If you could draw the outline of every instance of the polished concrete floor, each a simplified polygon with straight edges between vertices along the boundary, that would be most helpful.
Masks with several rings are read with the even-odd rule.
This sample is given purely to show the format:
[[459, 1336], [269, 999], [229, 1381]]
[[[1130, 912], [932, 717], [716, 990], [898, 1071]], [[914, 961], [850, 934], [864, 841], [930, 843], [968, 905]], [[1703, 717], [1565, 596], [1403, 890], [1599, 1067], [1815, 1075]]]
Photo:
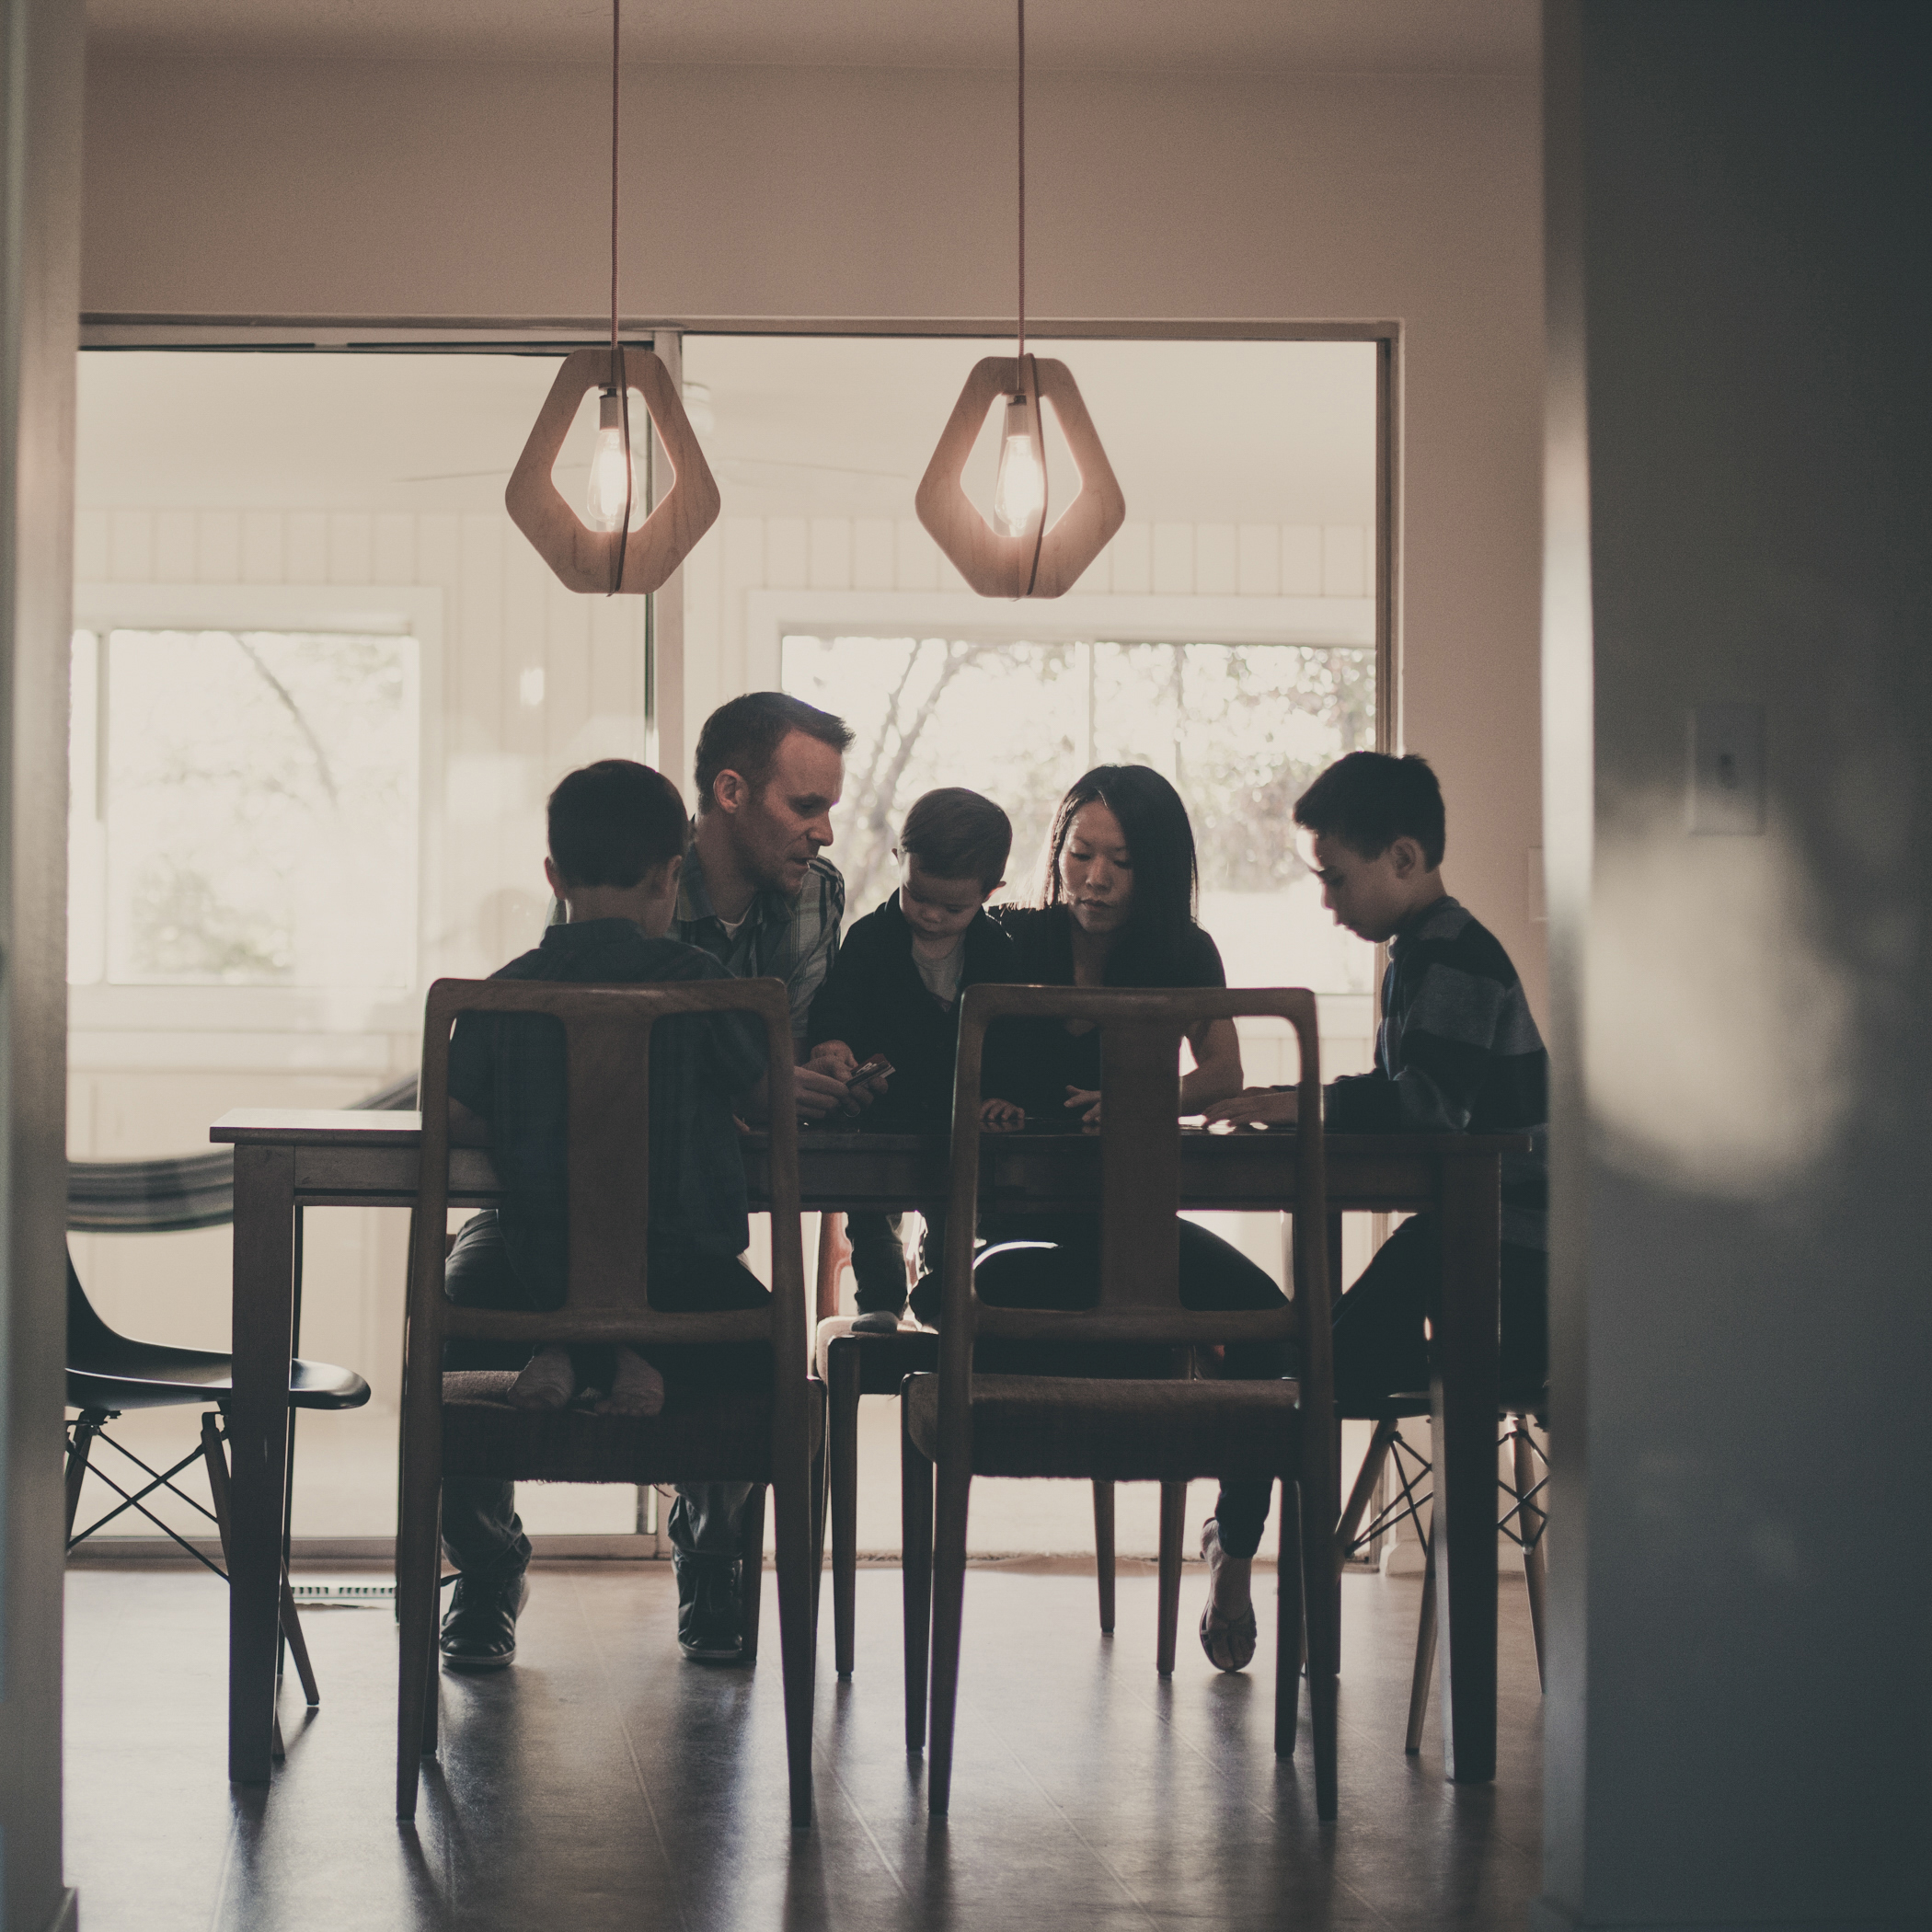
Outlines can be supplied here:
[[394, 1626], [385, 1609], [312, 1610], [305, 1618], [325, 1702], [306, 1719], [292, 1677], [282, 1705], [289, 1757], [268, 1791], [230, 1788], [224, 1776], [225, 1618], [221, 1585], [189, 1571], [77, 1567], [68, 1576], [67, 1866], [88, 1932], [350, 1927], [601, 1928], [922, 1928], [1364, 1926], [1452, 1932], [1521, 1926], [1538, 1888], [1541, 1708], [1521, 1581], [1503, 1580], [1500, 1777], [1492, 1787], [1446, 1785], [1433, 1712], [1420, 1757], [1400, 1749], [1420, 1584], [1410, 1578], [1346, 1578], [1340, 1823], [1317, 1825], [1308, 1753], [1279, 1765], [1271, 1752], [1271, 1635], [1248, 1673], [1218, 1677], [1190, 1638], [1205, 1582], [1196, 1567], [1184, 1583], [1182, 1657], [1171, 1683], [1153, 1672], [1155, 1584], [1145, 1567], [1122, 1565], [1118, 1634], [1098, 1635], [1091, 1576], [1057, 1564], [972, 1570], [952, 1809], [946, 1824], [927, 1823], [921, 1763], [903, 1750], [897, 1570], [868, 1565], [859, 1575], [859, 1662], [851, 1684], [832, 1676], [828, 1598], [818, 1684], [816, 1828], [788, 1830], [774, 1579], [766, 1571], [766, 1655], [754, 1671], [692, 1667], [676, 1655], [669, 1566], [587, 1564], [535, 1571], [517, 1667], [493, 1679], [445, 1679], [443, 1753], [427, 1765], [418, 1826], [398, 1827], [393, 1812]]

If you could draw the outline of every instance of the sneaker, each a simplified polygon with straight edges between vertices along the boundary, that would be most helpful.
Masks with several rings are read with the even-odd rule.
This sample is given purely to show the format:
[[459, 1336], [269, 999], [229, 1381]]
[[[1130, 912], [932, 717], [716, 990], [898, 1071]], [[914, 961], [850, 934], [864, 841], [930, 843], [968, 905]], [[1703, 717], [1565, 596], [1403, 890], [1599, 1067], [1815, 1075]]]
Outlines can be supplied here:
[[512, 1662], [516, 1653], [516, 1621], [529, 1592], [523, 1569], [479, 1579], [466, 1574], [459, 1575], [452, 1590], [451, 1603], [442, 1623], [439, 1643], [445, 1666], [454, 1670], [476, 1672], [500, 1670]]
[[679, 1592], [678, 1641], [684, 1657], [697, 1662], [736, 1662], [742, 1655], [742, 1622], [739, 1597], [739, 1562], [732, 1558], [692, 1557], [674, 1552], [673, 1563]]
[[857, 1334], [896, 1334], [901, 1328], [901, 1317], [899, 1314], [880, 1309], [860, 1314], [854, 1319], [850, 1332]]

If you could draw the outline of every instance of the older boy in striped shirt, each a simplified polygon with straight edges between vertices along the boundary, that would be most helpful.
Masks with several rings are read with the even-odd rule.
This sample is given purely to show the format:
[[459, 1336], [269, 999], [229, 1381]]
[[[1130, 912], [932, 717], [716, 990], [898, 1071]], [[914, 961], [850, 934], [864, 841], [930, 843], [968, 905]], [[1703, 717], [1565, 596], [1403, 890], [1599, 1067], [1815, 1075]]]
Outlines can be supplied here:
[[[1546, 1370], [1547, 1055], [1512, 962], [1501, 943], [1446, 891], [1441, 874], [1446, 827], [1439, 783], [1424, 758], [1356, 752], [1323, 772], [1294, 806], [1295, 822], [1315, 834], [1314, 854], [1326, 903], [1344, 928], [1390, 948], [1374, 1072], [1338, 1079], [1327, 1087], [1325, 1120], [1331, 1133], [1526, 1133], [1533, 1151], [1505, 1158], [1502, 1178], [1501, 1383], [1510, 1394], [1540, 1387]], [[1428, 1388], [1429, 1366], [1423, 1325], [1439, 1274], [1433, 1218], [1415, 1215], [1399, 1227], [1336, 1307], [1334, 1363], [1339, 1401]], [[1209, 1118], [1247, 1121], [1293, 1119], [1294, 1093], [1241, 1095], [1209, 1109]]]
[[[1477, 1133], [1528, 1134], [1532, 1151], [1503, 1160], [1501, 1291], [1501, 1383], [1506, 1396], [1540, 1390], [1547, 1374], [1547, 1056], [1514, 968], [1501, 944], [1447, 891], [1441, 875], [1446, 820], [1438, 779], [1422, 757], [1351, 753], [1320, 775], [1294, 806], [1294, 822], [1314, 834], [1315, 867], [1336, 922], [1364, 939], [1389, 945], [1374, 1071], [1337, 1079], [1326, 1088], [1325, 1121], [1330, 1133]], [[1440, 1291], [1439, 1230], [1426, 1213], [1404, 1221], [1336, 1305], [1333, 1327], [1336, 1397], [1342, 1413], [1392, 1394], [1424, 1391], [1431, 1386], [1426, 1321]], [[1248, 1092], [1210, 1107], [1207, 1119], [1249, 1123], [1293, 1121], [1295, 1093]], [[1213, 1588], [1225, 1619], [1247, 1601], [1247, 1564], [1210, 1552]]]

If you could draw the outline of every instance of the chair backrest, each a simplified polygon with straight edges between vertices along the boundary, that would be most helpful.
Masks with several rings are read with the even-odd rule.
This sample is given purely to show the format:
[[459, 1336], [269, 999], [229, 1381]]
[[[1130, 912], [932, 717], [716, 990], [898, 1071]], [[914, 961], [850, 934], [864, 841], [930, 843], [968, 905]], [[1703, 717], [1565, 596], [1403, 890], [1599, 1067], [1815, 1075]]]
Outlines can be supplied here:
[[66, 1363], [70, 1367], [77, 1363], [98, 1363], [127, 1351], [130, 1344], [108, 1325], [92, 1305], [80, 1282], [70, 1251], [66, 1259]]
[[[801, 1388], [806, 1337], [789, 1003], [781, 981], [745, 979], [601, 986], [532, 981], [438, 981], [428, 994], [420, 1078], [421, 1159], [412, 1241], [405, 1384], [439, 1386], [443, 1341], [449, 1334], [511, 1340], [656, 1343], [770, 1341], [779, 1389]], [[770, 1305], [756, 1309], [695, 1313], [660, 1313], [649, 1305], [649, 1260], [651, 1027], [665, 1017], [747, 1013], [764, 1023], [767, 1047], [773, 1271]], [[568, 1144], [566, 1299], [554, 1312], [456, 1308], [443, 1293], [449, 1181], [448, 1060], [454, 1023], [462, 1014], [545, 1016], [560, 1023], [565, 1069]]]
[[[942, 1403], [970, 1400], [972, 1343], [976, 1335], [1044, 1340], [1219, 1342], [1301, 1337], [1304, 1393], [1326, 1401], [1330, 1385], [1330, 1305], [1320, 1078], [1315, 995], [1304, 989], [1092, 989], [984, 984], [969, 988], [962, 998], [956, 1075], [950, 1197], [942, 1278], [941, 1358]], [[1101, 1264], [1098, 1303], [1089, 1310], [1036, 1310], [988, 1305], [974, 1292], [972, 1260], [981, 1163], [982, 1072], [987, 1031], [995, 1022], [1019, 1018], [1090, 1021], [1102, 1034], [1102, 1130], [1097, 1137]], [[1186, 1309], [1179, 1299], [1179, 1222], [1182, 1136], [1178, 1121], [1182, 1036], [1205, 1020], [1276, 1016], [1293, 1027], [1299, 1045], [1299, 1126], [1294, 1135], [1294, 1300], [1276, 1310], [1221, 1312]]]

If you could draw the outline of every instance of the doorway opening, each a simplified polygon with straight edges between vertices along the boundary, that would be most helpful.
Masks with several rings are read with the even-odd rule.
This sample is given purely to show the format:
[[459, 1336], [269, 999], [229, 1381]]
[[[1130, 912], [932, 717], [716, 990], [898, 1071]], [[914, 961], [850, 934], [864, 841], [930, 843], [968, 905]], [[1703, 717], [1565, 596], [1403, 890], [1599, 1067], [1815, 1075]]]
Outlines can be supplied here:
[[[832, 857], [846, 869], [855, 919], [891, 889], [881, 854], [919, 789], [961, 782], [1000, 799], [1018, 831], [1009, 897], [1035, 894], [1045, 816], [1070, 778], [1102, 758], [1151, 762], [1180, 787], [1202, 845], [1202, 913], [1236, 982], [1309, 983], [1321, 995], [1327, 1068], [1366, 1065], [1373, 1028], [1372, 957], [1329, 925], [1286, 834], [1287, 807], [1305, 778], [1343, 750], [1387, 742], [1389, 715], [1388, 344], [1373, 341], [1041, 340], [1073, 368], [1128, 498], [1130, 522], [1065, 599], [1000, 605], [970, 595], [914, 518], [911, 495], [967, 368], [1003, 344], [931, 336], [663, 336], [724, 498], [723, 514], [679, 573], [675, 612], [565, 592], [507, 521], [501, 489], [568, 342], [417, 345], [366, 330], [344, 351], [255, 353], [203, 337], [194, 354], [155, 345], [81, 352], [73, 743], [70, 1153], [93, 1161], [201, 1154], [211, 1121], [237, 1105], [341, 1107], [414, 1072], [423, 988], [438, 975], [481, 976], [536, 942], [544, 919], [542, 800], [563, 772], [601, 755], [686, 760], [703, 716], [742, 689], [788, 687], [848, 717], [858, 733]], [[376, 1388], [369, 1411], [304, 1420], [293, 1524], [308, 1547], [378, 1550], [394, 1531], [394, 1386], [403, 1291], [405, 1217], [376, 1210], [316, 1213], [305, 1231], [305, 1352], [356, 1366]], [[73, 1237], [88, 1292], [117, 1328], [221, 1349], [230, 1331], [228, 1229]], [[531, 1490], [525, 1519], [558, 1549], [645, 1548], [649, 1499], [563, 1488]], [[974, 1514], [982, 1548], [1088, 1549], [1085, 1500], [1029, 1503], [989, 1492]], [[1287, 1051], [1259, 1029], [1243, 1041], [1249, 1078], [1273, 1080]], [[1253, 1216], [1240, 1244], [1278, 1272], [1279, 1226]], [[968, 493], [991, 494], [991, 436], [966, 473]], [[896, 1516], [860, 1524], [866, 1547], [896, 1547]], [[1121, 1550], [1139, 1547], [1132, 1499], [1122, 1497]]]

